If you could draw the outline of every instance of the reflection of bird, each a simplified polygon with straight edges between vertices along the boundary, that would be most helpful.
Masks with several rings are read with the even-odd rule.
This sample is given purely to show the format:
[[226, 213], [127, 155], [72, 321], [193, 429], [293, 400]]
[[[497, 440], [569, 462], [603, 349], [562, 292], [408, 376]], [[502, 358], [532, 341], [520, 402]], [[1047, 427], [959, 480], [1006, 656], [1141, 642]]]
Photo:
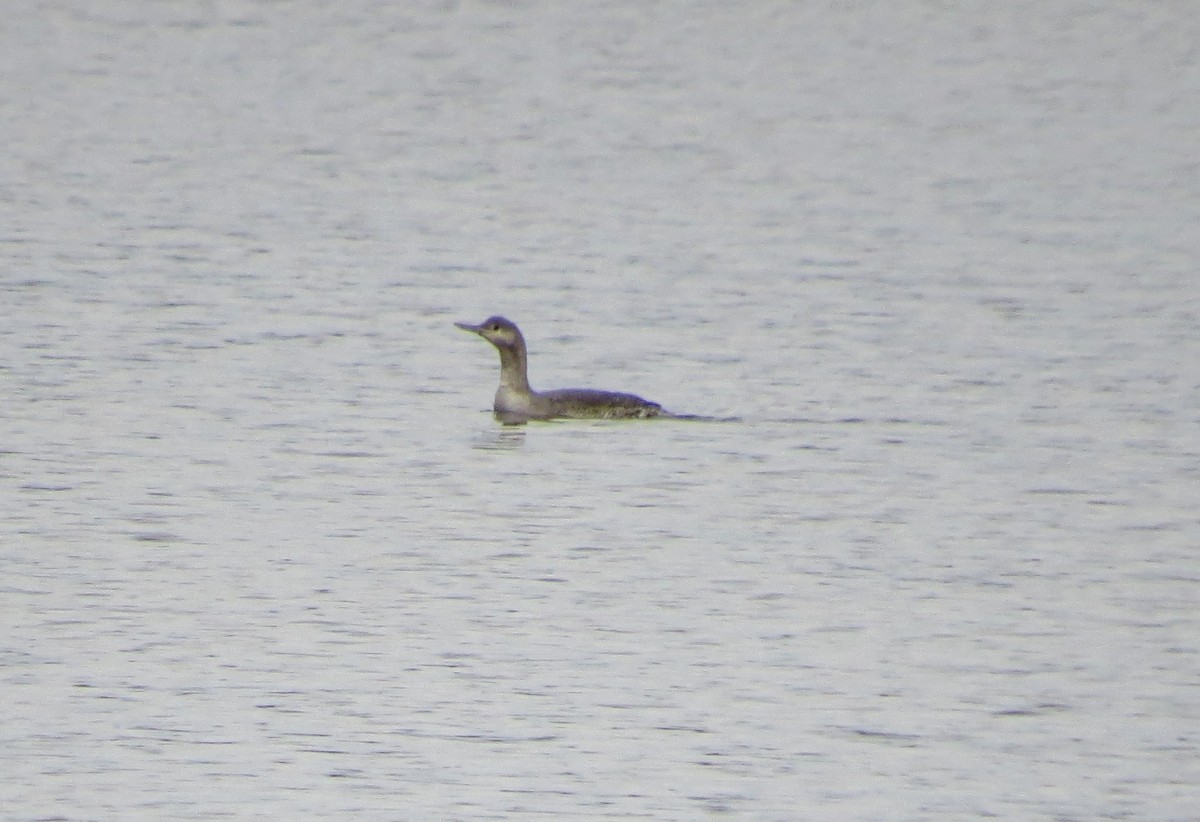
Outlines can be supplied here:
[[478, 334], [496, 347], [501, 358], [501, 377], [494, 401], [494, 413], [504, 422], [520, 422], [533, 419], [542, 420], [556, 418], [607, 419], [645, 418], [671, 415], [659, 405], [631, 394], [588, 389], [566, 389], [538, 392], [530, 387], [527, 375], [527, 348], [523, 337], [516, 325], [504, 317], [494, 316], [479, 324], [455, 323], [459, 328]]

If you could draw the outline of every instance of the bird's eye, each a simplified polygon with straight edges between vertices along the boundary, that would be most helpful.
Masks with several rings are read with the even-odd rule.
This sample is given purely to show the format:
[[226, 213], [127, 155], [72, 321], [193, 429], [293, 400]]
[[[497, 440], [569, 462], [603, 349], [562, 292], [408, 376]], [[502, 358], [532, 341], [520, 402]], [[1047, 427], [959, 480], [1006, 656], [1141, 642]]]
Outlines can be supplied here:
[[498, 324], [494, 323], [489, 327], [489, 331], [497, 332], [500, 330], [500, 326]]

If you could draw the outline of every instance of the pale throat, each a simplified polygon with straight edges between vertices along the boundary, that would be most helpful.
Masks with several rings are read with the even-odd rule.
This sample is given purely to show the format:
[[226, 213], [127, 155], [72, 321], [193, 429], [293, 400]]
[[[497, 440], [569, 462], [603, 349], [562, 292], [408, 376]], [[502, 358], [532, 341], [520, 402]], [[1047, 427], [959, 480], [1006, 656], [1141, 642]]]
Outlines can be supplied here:
[[501, 360], [501, 376], [500, 380], [501, 392], [510, 393], [524, 393], [530, 391], [527, 375], [526, 362], [522, 352], [516, 349], [502, 347], [498, 347]]

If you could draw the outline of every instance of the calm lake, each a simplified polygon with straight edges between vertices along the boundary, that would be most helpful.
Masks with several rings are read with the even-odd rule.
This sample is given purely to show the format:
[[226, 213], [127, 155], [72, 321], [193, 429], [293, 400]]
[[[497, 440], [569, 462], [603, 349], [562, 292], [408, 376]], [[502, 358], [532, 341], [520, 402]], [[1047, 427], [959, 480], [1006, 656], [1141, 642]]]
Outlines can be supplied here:
[[[423, 2], [65, 2], [11, 7], [0, 30], [0, 660], [0, 816], [7, 820], [320, 819], [1189, 820], [1200, 804], [1200, 17], [1188, 3], [1007, 3]], [[452, 325], [498, 313], [517, 321], [528, 339], [535, 388], [590, 387], [638, 393], [673, 411], [735, 420], [498, 424], [489, 413], [499, 371], [495, 350]]]

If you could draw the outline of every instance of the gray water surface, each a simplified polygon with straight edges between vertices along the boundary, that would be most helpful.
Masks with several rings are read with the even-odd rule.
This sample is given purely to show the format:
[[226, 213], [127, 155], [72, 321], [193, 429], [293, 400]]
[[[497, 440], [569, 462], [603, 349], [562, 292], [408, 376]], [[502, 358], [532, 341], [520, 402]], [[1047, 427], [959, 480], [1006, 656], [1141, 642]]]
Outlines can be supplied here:
[[[310, 819], [741, 818], [761, 820], [1193, 819], [1200, 804], [1200, 233], [1200, 17], [1176, 3], [826, 4], [145, 3], [35, 3], [8, 10], [0, 36], [0, 424], [0, 699], [0, 815], [7, 819]], [[496, 424], [488, 411], [498, 371], [494, 350], [451, 325], [495, 313], [516, 319], [529, 339], [533, 385], [631, 391], [678, 411], [740, 420]]]

